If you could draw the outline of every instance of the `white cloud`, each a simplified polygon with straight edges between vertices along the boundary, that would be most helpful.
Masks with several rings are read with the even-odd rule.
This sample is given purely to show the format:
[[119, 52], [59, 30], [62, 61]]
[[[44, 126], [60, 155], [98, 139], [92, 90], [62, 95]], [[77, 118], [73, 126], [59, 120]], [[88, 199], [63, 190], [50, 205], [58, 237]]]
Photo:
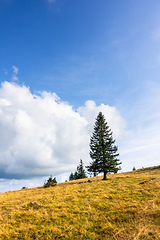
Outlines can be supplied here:
[[18, 77], [17, 76], [13, 74], [12, 77], [12, 81], [18, 81]]
[[98, 106], [92, 101], [87, 101], [85, 106], [79, 108], [76, 113], [68, 103], [61, 101], [55, 93], [42, 92], [38, 95], [32, 94], [28, 88], [14, 83], [4, 82], [0, 90], [0, 167], [0, 176], [3, 178], [17, 178], [17, 179], [51, 175], [56, 176], [67, 172], [74, 171], [81, 158], [86, 165], [90, 161], [89, 156], [89, 140], [95, 118], [100, 110], [105, 114], [105, 115], [111, 126], [116, 138], [120, 138], [125, 131], [125, 122], [120, 116], [119, 112], [113, 107], [102, 104]]
[[13, 66], [12, 67], [13, 70], [12, 81], [18, 81], [18, 77], [17, 76], [19, 69], [17, 67]]
[[0, 99], [0, 106], [10, 106], [11, 105], [10, 101], [9, 101], [5, 99]]
[[96, 106], [96, 104], [94, 101], [88, 100], [90, 101], [86, 101], [85, 106], [83, 106], [79, 107], [77, 111], [83, 116], [85, 117], [90, 124], [89, 126], [90, 128], [90, 133], [93, 129], [94, 123], [95, 122], [95, 118], [101, 110], [105, 116], [106, 120], [108, 123], [113, 132], [114, 137], [118, 140], [122, 137], [124, 138], [124, 135], [128, 135], [128, 133], [129, 132], [125, 131], [126, 126], [126, 122], [125, 121], [120, 115], [120, 114], [116, 108], [108, 105], [102, 104], [100, 106]]
[[12, 67], [15, 75], [16, 74], [17, 76], [19, 69], [17, 67], [13, 66]]
[[38, 178], [36, 179], [28, 179], [30, 180], [23, 179], [19, 180], [15, 179], [0, 179], [0, 192], [2, 192], [18, 190], [22, 189], [23, 187], [32, 188], [38, 186], [42, 186], [45, 180], [44, 178]]
[[28, 179], [34, 177], [42, 179], [40, 180], [27, 180], [28, 186], [42, 184], [45, 176], [53, 175], [57, 177], [58, 181], [65, 180], [71, 171], [74, 171], [81, 158], [86, 166], [89, 162], [89, 142], [95, 120], [99, 111], [102, 111], [112, 131], [120, 152], [120, 159], [122, 162], [122, 171], [132, 170], [133, 166], [137, 168], [150, 166], [159, 165], [160, 124], [159, 120], [160, 116], [159, 107], [160, 102], [159, 89], [156, 83], [148, 86], [147, 98], [132, 107], [132, 111], [128, 111], [129, 118], [133, 120], [132, 124], [129, 124], [130, 129], [126, 130], [127, 126], [126, 122], [121, 116], [119, 111], [114, 107], [103, 104], [97, 106], [94, 101], [86, 101], [85, 105], [79, 107], [76, 112], [69, 104], [62, 101], [56, 94], [43, 91], [36, 95], [31, 93], [29, 88], [25, 86], [21, 86], [15, 83], [3, 82], [0, 91], [0, 177], [4, 179], [17, 179], [12, 186], [9, 180], [3, 180], [0, 184], [3, 192], [4, 186], [2, 184], [8, 181], [8, 189], [19, 187], [26, 182], [18, 179]]

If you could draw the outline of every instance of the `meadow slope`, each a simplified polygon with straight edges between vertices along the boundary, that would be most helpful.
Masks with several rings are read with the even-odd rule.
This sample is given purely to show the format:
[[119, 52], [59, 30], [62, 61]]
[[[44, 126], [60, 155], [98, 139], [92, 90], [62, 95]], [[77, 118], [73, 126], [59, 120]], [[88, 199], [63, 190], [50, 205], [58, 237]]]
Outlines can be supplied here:
[[[41, 187], [30, 189], [26, 189], [10, 192], [0, 193], [0, 239], [47, 239], [90, 239], [97, 240], [106, 239], [113, 240], [120, 239], [127, 240], [132, 239], [136, 240], [143, 239], [160, 239], [160, 167], [153, 167], [125, 173], [113, 174], [108, 175], [108, 180], [102, 182], [102, 177], [89, 178], [90, 182], [86, 179], [77, 180], [58, 184], [54, 187], [46, 188]], [[38, 202], [38, 206], [34, 206], [31, 202]]]

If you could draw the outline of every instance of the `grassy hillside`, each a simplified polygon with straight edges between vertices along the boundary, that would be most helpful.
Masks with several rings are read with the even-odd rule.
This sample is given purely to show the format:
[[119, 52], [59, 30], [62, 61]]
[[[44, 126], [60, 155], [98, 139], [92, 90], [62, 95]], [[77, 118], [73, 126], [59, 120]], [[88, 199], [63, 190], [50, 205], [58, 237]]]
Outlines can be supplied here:
[[[89, 178], [90, 182], [85, 182], [89, 179], [78, 180], [65, 183], [61, 183], [54, 187], [50, 188], [42, 188], [26, 189], [18, 191], [2, 193], [0, 195], [0, 239], [78, 239], [115, 239], [125, 239], [127, 240], [132, 239], [136, 240], [141, 239], [160, 239], [160, 167], [154, 167], [120, 174], [108, 175], [108, 181], [102, 181], [102, 177]], [[36, 201], [38, 206], [30, 203]]]

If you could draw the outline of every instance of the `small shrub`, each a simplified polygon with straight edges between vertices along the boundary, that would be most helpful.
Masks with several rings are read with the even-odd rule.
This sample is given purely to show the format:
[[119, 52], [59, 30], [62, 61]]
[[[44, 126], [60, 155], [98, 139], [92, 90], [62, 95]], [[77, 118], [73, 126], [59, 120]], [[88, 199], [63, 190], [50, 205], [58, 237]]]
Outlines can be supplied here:
[[46, 180], [48, 181], [44, 183], [44, 187], [52, 187], [56, 185], [57, 185], [57, 183], [56, 178], [52, 178], [52, 176], [50, 176], [48, 180]]

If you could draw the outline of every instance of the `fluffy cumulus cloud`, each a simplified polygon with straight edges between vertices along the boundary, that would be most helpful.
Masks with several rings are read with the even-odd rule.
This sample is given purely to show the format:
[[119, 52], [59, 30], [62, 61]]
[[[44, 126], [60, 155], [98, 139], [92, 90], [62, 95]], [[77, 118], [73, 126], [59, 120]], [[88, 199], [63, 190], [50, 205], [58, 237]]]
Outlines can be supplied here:
[[113, 135], [117, 140], [121, 140], [119, 139], [123, 138], [128, 135], [128, 132], [124, 130], [127, 128], [125, 120], [120, 116], [120, 114], [116, 108], [108, 105], [102, 104], [100, 106], [96, 106], [96, 104], [95, 102], [90, 100], [91, 101], [86, 101], [85, 106], [83, 106], [79, 107], [77, 111], [90, 123], [89, 126], [90, 129], [89, 130], [90, 132], [93, 131], [93, 127], [95, 122], [95, 118], [98, 114], [101, 111], [105, 116], [106, 120], [108, 123], [108, 124], [113, 131]]
[[75, 111], [68, 103], [64, 102], [54, 93], [44, 91], [37, 94], [31, 93], [30, 89], [24, 85], [20, 85], [14, 82], [3, 82], [0, 88], [0, 183], [0, 192], [8, 190], [12, 190], [19, 189], [24, 186], [29, 187], [43, 185], [44, 181], [50, 175], [56, 176], [58, 181], [63, 181], [67, 179], [71, 171], [75, 170], [81, 158], [86, 166], [89, 162], [89, 142], [97, 114], [102, 111], [112, 131], [120, 152], [120, 159], [122, 162], [122, 171], [132, 170], [133, 166], [137, 168], [159, 165], [160, 126], [159, 117], [160, 117], [159, 106], [160, 102], [159, 91], [160, 88], [155, 84], [149, 85], [149, 89], [147, 92], [147, 96], [137, 103], [139, 104], [133, 104], [131, 112], [128, 108], [128, 126], [126, 126], [126, 121], [122, 118], [120, 113], [115, 107], [103, 104], [97, 106], [94, 101], [87, 101]]
[[51, 174], [55, 176], [69, 172], [74, 170], [78, 163], [79, 159], [83, 159], [84, 163], [88, 164], [89, 160], [89, 141], [95, 119], [99, 111], [102, 111], [105, 115], [113, 131], [116, 138], [119, 139], [125, 134], [125, 122], [120, 115], [116, 108], [105, 105], [96, 106], [95, 102], [91, 101], [87, 101], [84, 106], [81, 107], [76, 111], [67, 103], [60, 100], [56, 93], [42, 92], [36, 95], [31, 93], [29, 88], [25, 86], [21, 86], [17, 84], [8, 82], [3, 82], [0, 91], [0, 168], [0, 177], [6, 179], [25, 179], [35, 177], [49, 176]]

